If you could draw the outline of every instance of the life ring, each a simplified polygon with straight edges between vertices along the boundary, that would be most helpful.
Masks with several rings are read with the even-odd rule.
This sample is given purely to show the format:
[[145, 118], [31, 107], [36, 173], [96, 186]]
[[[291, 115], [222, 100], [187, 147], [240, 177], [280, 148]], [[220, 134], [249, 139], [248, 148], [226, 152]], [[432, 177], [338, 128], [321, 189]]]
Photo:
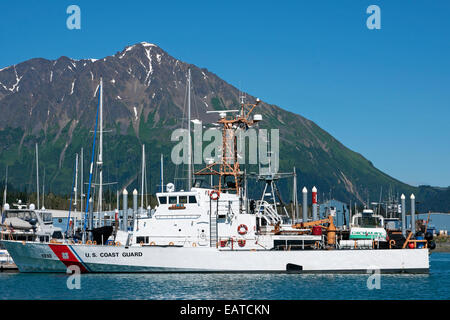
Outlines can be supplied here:
[[85, 243], [88, 245], [92, 245], [92, 241], [90, 240], [89, 240]]
[[248, 231], [248, 227], [244, 224], [240, 224], [237, 229], [238, 233], [241, 235], [245, 235]]
[[240, 239], [238, 240], [238, 244], [240, 247], [244, 247], [246, 243], [246, 240], [244, 239]]
[[220, 192], [218, 190], [214, 190], [210, 192], [209, 195], [211, 200], [216, 201], [220, 198]]
[[113, 241], [109, 241], [108, 245], [111, 245], [109, 246], [114, 245], [114, 242]]
[[150, 245], [150, 246], [154, 246], [155, 244], [155, 242], [151, 242]]
[[175, 244], [173, 242], [169, 242], [169, 246], [173, 246]]
[[119, 241], [115, 243], [115, 246], [120, 246], [121, 244]]
[[143, 241], [140, 241], [140, 245], [143, 246]]
[[193, 247], [196, 247], [197, 245], [194, 241], [192, 244]]
[[97, 244], [96, 241], [93, 241], [92, 244], [95, 245]]

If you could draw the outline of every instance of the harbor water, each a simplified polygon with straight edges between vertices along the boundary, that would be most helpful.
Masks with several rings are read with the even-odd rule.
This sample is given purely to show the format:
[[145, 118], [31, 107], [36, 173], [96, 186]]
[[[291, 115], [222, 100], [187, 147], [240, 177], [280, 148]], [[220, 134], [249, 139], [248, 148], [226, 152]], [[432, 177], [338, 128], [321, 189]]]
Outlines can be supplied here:
[[211, 274], [204, 273], [190, 274], [83, 274], [80, 278], [80, 289], [69, 289], [67, 285], [68, 275], [60, 274], [42, 274], [0, 273], [0, 281], [1, 299], [42, 299], [73, 300], [118, 299], [141, 300], [145, 299], [158, 300], [196, 299], [221, 300], [245, 299], [293, 300], [315, 299], [319, 300], [340, 299], [350, 300], [361, 299], [450, 299], [450, 253], [441, 253], [437, 252], [430, 255], [430, 274], [381, 274], [379, 280], [379, 287], [368, 288], [368, 282], [373, 283], [369, 278], [370, 274], [349, 275], [331, 274]]

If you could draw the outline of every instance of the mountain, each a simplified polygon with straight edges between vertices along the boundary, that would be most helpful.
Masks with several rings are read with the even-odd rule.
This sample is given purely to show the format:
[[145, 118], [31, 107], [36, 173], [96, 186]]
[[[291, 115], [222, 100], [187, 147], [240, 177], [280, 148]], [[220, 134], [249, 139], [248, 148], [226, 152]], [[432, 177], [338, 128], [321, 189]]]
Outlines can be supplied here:
[[[156, 45], [144, 42], [127, 47], [118, 53], [98, 60], [92, 59], [75, 60], [64, 56], [56, 60], [36, 58], [0, 70], [0, 172], [5, 172], [5, 166], [9, 167], [9, 181], [20, 189], [35, 190], [34, 173], [35, 169], [34, 152], [35, 143], [39, 143], [40, 172], [45, 171], [45, 189], [58, 193], [69, 193], [72, 179], [75, 154], [84, 147], [85, 169], [90, 158], [98, 99], [98, 84], [101, 76], [104, 82], [104, 121], [107, 132], [104, 136], [104, 181], [118, 183], [108, 186], [111, 192], [124, 187], [133, 188], [138, 185], [141, 145], [146, 143], [149, 175], [149, 186], [154, 193], [159, 182], [159, 157], [162, 152], [166, 158], [166, 182], [183, 173], [168, 161], [174, 142], [170, 141], [171, 132], [185, 123], [186, 80], [187, 70], [191, 69], [193, 86], [192, 101], [193, 116], [205, 122], [215, 121], [217, 116], [206, 111], [226, 108], [233, 109], [239, 105], [240, 91], [208, 70], [178, 60]], [[351, 200], [365, 201], [368, 197], [373, 200], [379, 200], [380, 188], [406, 194], [415, 193], [420, 204], [419, 210], [450, 210], [450, 200], [443, 195], [449, 190], [430, 187], [419, 188], [407, 185], [380, 171], [361, 155], [349, 149], [311, 121], [301, 116], [284, 110], [280, 107], [262, 102], [256, 111], [263, 115], [262, 128], [278, 128], [280, 132], [280, 171], [291, 171], [295, 165], [299, 176], [299, 186], [306, 186], [310, 190], [314, 184], [319, 190], [319, 195], [332, 193], [332, 197], [346, 201]], [[290, 183], [282, 182], [281, 190], [290, 192]], [[256, 100], [254, 96], [246, 94], [248, 102]]]

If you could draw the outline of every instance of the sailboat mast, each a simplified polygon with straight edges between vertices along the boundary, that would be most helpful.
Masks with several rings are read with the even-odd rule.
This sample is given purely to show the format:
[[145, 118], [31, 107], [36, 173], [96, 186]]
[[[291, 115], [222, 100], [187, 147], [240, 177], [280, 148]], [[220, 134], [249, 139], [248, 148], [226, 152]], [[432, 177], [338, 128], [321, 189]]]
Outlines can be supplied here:
[[75, 177], [74, 196], [74, 204], [75, 210], [76, 212], [77, 201], [78, 177], [78, 153], [76, 153], [75, 170]]
[[83, 172], [84, 169], [83, 168], [83, 148], [81, 148], [80, 166], [80, 212], [83, 212], [83, 199], [84, 195], [83, 193], [84, 189]]
[[103, 185], [102, 187], [103, 181], [102, 173], [103, 155], [103, 82], [101, 77], [100, 80], [100, 100], [99, 121], [99, 151], [98, 164], [97, 162], [99, 169], [99, 189], [98, 212], [101, 213], [102, 211], [102, 199]]
[[36, 142], [36, 174], [37, 192], [37, 207], [38, 211], [40, 209], [39, 202], [39, 173], [38, 168], [39, 168], [38, 151], [38, 145]]
[[3, 208], [5, 204], [7, 199], [7, 191], [8, 175], [8, 166], [6, 166], [6, 169], [5, 184], [3, 198]]
[[191, 131], [190, 127], [191, 117], [191, 99], [190, 95], [191, 91], [191, 72], [189, 68], [188, 70], [188, 186], [187, 190], [189, 191], [191, 189], [192, 183], [192, 167], [191, 162], [192, 158], [191, 151]]
[[145, 209], [144, 208], [144, 189], [145, 165], [145, 146], [143, 143], [142, 148], [142, 166], [141, 183], [141, 210]]
[[161, 192], [164, 192], [164, 179], [163, 164], [163, 154], [161, 154]]
[[42, 194], [42, 207], [45, 208], [45, 203], [44, 205], [45, 201], [45, 166], [44, 169], [43, 181]]

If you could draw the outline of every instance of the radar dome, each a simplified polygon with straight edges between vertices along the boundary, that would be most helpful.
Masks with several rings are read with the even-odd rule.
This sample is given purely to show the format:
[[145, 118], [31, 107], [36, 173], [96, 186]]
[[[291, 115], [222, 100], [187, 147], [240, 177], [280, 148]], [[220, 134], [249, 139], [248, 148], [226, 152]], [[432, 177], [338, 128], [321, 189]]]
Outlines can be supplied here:
[[175, 189], [175, 185], [172, 183], [168, 183], [166, 186], [167, 193], [168, 192], [173, 192]]

